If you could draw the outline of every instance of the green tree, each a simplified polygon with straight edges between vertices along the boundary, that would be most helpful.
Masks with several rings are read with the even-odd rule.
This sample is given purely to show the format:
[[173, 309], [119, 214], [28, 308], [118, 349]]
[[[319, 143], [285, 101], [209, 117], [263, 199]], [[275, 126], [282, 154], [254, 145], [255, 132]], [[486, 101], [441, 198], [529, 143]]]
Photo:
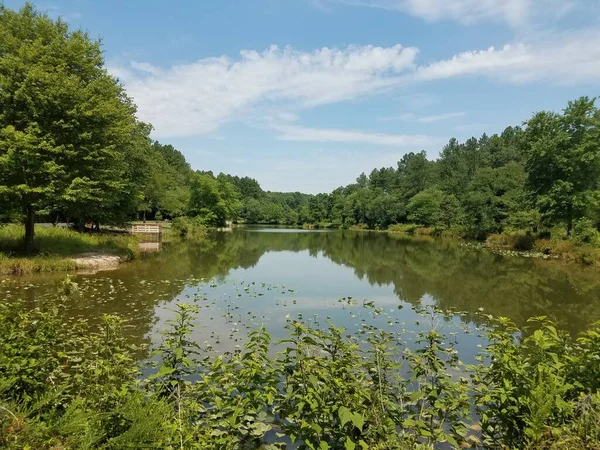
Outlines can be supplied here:
[[575, 220], [585, 216], [587, 211], [598, 206], [600, 199], [598, 184], [600, 177], [600, 113], [594, 105], [595, 99], [582, 97], [576, 101], [570, 102], [562, 115], [548, 112], [540, 112], [528, 121], [526, 131], [527, 141], [526, 165], [529, 185], [537, 206], [548, 223], [565, 222], [569, 236]]
[[239, 203], [236, 190], [232, 184], [228, 182], [225, 176], [214, 177], [209, 173], [194, 173], [192, 177], [189, 208], [189, 214], [195, 216], [201, 217], [206, 224], [212, 226], [224, 226], [227, 220], [235, 218], [239, 207]]
[[426, 153], [422, 151], [418, 153], [411, 152], [403, 156], [398, 163], [397, 173], [398, 181], [397, 185], [400, 190], [400, 194], [405, 201], [407, 201], [418, 193], [432, 186], [435, 182], [437, 177], [436, 170], [436, 164], [427, 160]]
[[501, 231], [510, 214], [525, 208], [524, 199], [525, 175], [522, 165], [512, 162], [505, 166], [495, 169], [487, 167], [478, 170], [469, 185], [463, 202], [465, 210], [467, 225], [472, 232], [477, 235]]
[[441, 206], [444, 199], [444, 193], [438, 189], [427, 189], [420, 192], [411, 198], [407, 206], [408, 215], [408, 219], [419, 224], [427, 226], [437, 225], [440, 221], [441, 215]]
[[69, 31], [67, 24], [60, 19], [55, 21], [36, 11], [31, 4], [26, 4], [18, 13], [0, 5], [0, 193], [2, 204], [16, 205], [23, 211], [25, 219], [25, 249], [30, 252], [34, 249], [34, 228], [36, 213], [54, 208], [80, 210], [85, 207], [90, 211], [98, 202], [101, 210], [135, 202], [138, 193], [127, 183], [132, 135], [140, 130], [135, 118], [135, 108], [122, 87], [105, 69], [100, 42], [91, 40], [83, 31]]

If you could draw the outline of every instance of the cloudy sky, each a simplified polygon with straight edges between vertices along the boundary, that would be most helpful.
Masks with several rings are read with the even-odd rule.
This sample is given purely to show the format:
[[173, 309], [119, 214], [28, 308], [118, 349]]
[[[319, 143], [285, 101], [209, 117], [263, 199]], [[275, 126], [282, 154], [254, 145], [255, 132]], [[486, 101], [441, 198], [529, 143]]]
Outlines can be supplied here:
[[[252, 176], [267, 190], [324, 192], [353, 181], [361, 172], [394, 164], [406, 152], [424, 150], [434, 159], [447, 140], [500, 132], [506, 126], [519, 124], [537, 110], [561, 110], [568, 101], [582, 95], [595, 96], [600, 93], [600, 0], [127, 0], [52, 0], [35, 4], [53, 16], [63, 16], [72, 26], [86, 28], [93, 37], [102, 37], [109, 70], [121, 80], [138, 106], [140, 119], [154, 124], [153, 137], [182, 151], [195, 169]], [[24, 2], [5, 0], [5, 7], [17, 8]]]

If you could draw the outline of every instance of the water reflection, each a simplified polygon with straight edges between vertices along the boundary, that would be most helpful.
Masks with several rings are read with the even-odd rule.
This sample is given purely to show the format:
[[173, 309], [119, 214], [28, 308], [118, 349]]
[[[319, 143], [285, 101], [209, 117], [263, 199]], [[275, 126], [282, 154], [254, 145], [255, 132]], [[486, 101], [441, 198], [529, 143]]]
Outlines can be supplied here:
[[[394, 312], [391, 326], [402, 326], [414, 319], [408, 307], [398, 313], [397, 305], [403, 302], [414, 305], [428, 303], [444, 309], [451, 308], [468, 312], [461, 320], [477, 323], [476, 312], [481, 308], [494, 315], [505, 315], [522, 326], [528, 317], [543, 314], [555, 318], [563, 328], [575, 333], [600, 317], [600, 280], [596, 271], [553, 262], [521, 258], [507, 258], [487, 252], [468, 249], [455, 242], [436, 241], [375, 233], [347, 232], [275, 232], [237, 229], [230, 233], [218, 233], [200, 242], [184, 244], [164, 244], [161, 253], [145, 253], [142, 259], [124, 265], [118, 271], [74, 276], [81, 287], [80, 295], [67, 304], [67, 318], [81, 316], [93, 319], [104, 313], [117, 313], [126, 317], [134, 326], [131, 331], [135, 340], [147, 339], [161, 327], [169, 316], [168, 307], [176, 300], [190, 301], [201, 298], [204, 313], [201, 319], [206, 326], [202, 338], [215, 333], [228, 334], [234, 323], [257, 324], [267, 321], [274, 325], [283, 325], [288, 314], [329, 316], [342, 326], [359, 326], [363, 317], [341, 307], [338, 298], [351, 296], [360, 303], [364, 299], [374, 300], [376, 305]], [[32, 306], [46, 298], [52, 298], [62, 274], [0, 279], [0, 292], [7, 302], [20, 296]], [[278, 287], [259, 293], [241, 287], [241, 281]]]

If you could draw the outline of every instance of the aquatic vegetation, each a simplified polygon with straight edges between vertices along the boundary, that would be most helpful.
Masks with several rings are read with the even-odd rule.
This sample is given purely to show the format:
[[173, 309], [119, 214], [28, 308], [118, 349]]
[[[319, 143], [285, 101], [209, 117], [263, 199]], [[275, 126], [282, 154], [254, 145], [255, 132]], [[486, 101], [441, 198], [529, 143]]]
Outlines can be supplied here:
[[[263, 282], [231, 281], [230, 290], [214, 294], [219, 285], [207, 279], [170, 313], [160, 326], [161, 336], [146, 350], [128, 343], [128, 322], [118, 316], [104, 315], [97, 324], [66, 315], [65, 304], [69, 297], [93, 294], [94, 286], [68, 279], [58, 285], [58, 292], [30, 310], [17, 300], [0, 304], [0, 445], [9, 448], [119, 448], [138, 447], [224, 449], [292, 448], [317, 449], [387, 449], [432, 448], [444, 442], [451, 447], [478, 448], [501, 445], [513, 448], [595, 448], [600, 441], [600, 381], [600, 323], [572, 339], [544, 317], [532, 319], [527, 329], [519, 329], [507, 319], [477, 314], [478, 326], [460, 324], [458, 312], [445, 313], [430, 306], [415, 309], [413, 325], [401, 322], [398, 308], [387, 308], [372, 300], [347, 297], [333, 301], [338, 310], [354, 318], [356, 326], [336, 327], [330, 316], [294, 314], [295, 289]], [[245, 309], [246, 300], [258, 299], [263, 291], [273, 292], [288, 311], [279, 340], [272, 337], [275, 325]], [[481, 352], [473, 363], [463, 362], [457, 349], [463, 332], [481, 335]], [[203, 343], [196, 335], [210, 319], [221, 319], [231, 328], [211, 331]], [[139, 285], [156, 290], [160, 284], [139, 280]], [[122, 289], [118, 282], [111, 289]]]

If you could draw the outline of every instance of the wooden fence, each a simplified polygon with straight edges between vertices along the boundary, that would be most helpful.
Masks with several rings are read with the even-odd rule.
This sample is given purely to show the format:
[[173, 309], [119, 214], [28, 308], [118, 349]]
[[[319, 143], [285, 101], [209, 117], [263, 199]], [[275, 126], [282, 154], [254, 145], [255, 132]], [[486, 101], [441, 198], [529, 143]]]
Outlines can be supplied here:
[[162, 234], [162, 224], [158, 223], [137, 223], [132, 225], [131, 233], [136, 234]]

